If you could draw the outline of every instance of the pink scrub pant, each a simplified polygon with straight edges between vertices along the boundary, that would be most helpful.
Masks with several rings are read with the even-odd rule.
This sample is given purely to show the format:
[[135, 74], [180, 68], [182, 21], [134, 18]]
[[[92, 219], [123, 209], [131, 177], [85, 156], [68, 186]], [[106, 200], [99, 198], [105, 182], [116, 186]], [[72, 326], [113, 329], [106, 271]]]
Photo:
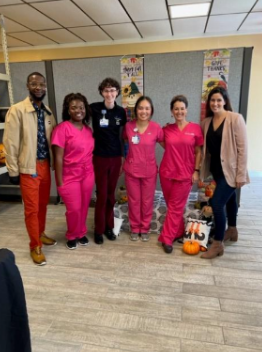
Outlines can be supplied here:
[[94, 173], [89, 173], [80, 181], [74, 181], [67, 184], [65, 183], [62, 187], [58, 187], [58, 191], [63, 200], [66, 207], [66, 214], [67, 227], [66, 238], [69, 240], [73, 240], [81, 238], [87, 234], [87, 230], [86, 221], [91, 197], [94, 184]]
[[178, 181], [174, 180], [163, 177], [162, 178], [160, 174], [160, 181], [164, 196], [167, 206], [167, 213], [163, 227], [162, 232], [157, 240], [168, 245], [172, 245], [174, 240], [182, 236], [184, 232], [184, 226], [183, 215], [185, 206], [192, 186], [192, 180]]
[[156, 183], [157, 175], [152, 177], [142, 178], [133, 177], [129, 174], [125, 173], [125, 182], [127, 191], [128, 199], [128, 210], [131, 232], [136, 233], [147, 233], [150, 228], [150, 223], [152, 218], [153, 208], [153, 203]]

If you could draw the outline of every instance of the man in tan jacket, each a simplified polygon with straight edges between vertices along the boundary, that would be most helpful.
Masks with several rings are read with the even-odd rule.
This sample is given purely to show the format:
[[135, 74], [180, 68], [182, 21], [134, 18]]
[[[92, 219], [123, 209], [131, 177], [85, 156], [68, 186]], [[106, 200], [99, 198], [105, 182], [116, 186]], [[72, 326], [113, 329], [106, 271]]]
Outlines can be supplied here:
[[29, 93], [29, 97], [22, 101], [12, 106], [9, 110], [6, 117], [3, 141], [5, 149], [6, 164], [9, 174], [10, 182], [17, 185], [20, 184], [21, 192], [24, 204], [25, 221], [30, 240], [30, 251], [33, 262], [38, 265], [46, 265], [46, 260], [42, 251], [42, 244], [49, 245], [56, 245], [56, 241], [46, 236], [45, 229], [47, 206], [49, 200], [51, 183], [50, 168], [50, 164], [52, 164], [52, 155], [50, 141], [52, 131], [56, 124], [55, 119], [51, 111], [42, 102], [46, 94], [46, 81], [44, 76], [37, 72], [32, 72], [27, 79], [27, 86]]

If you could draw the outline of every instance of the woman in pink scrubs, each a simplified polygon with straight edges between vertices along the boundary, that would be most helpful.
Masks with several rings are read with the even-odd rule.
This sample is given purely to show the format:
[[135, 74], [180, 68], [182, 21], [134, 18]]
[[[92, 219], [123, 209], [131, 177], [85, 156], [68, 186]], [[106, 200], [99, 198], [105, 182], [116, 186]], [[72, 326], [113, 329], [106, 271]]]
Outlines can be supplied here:
[[137, 100], [134, 111], [136, 119], [125, 124], [123, 135], [124, 140], [128, 142], [128, 151], [126, 159], [124, 163], [123, 169], [125, 173], [125, 181], [128, 195], [129, 219], [131, 230], [130, 240], [137, 241], [141, 234], [141, 241], [148, 241], [149, 237], [148, 232], [149, 232], [153, 209], [153, 202], [158, 171], [155, 154], [155, 147], [157, 142], [162, 144], [163, 140], [163, 131], [160, 126], [155, 122], [151, 121], [154, 109], [151, 99], [143, 95]]
[[173, 98], [170, 105], [171, 112], [175, 119], [175, 124], [170, 124], [163, 128], [165, 140], [165, 152], [160, 167], [160, 180], [167, 207], [167, 213], [161, 234], [158, 239], [162, 244], [165, 252], [170, 254], [173, 250], [173, 241], [178, 238], [183, 236], [184, 231], [183, 212], [193, 183], [198, 181], [201, 155], [201, 147], [203, 144], [203, 136], [199, 124], [186, 121], [188, 103], [187, 98], [181, 94]]
[[55, 159], [55, 173], [58, 192], [65, 204], [66, 208], [66, 212], [67, 230], [66, 235], [67, 241], [66, 245], [68, 249], [76, 249], [77, 244], [84, 246], [88, 244], [86, 220], [90, 201], [94, 184], [94, 173], [92, 159], [93, 155], [94, 141], [91, 128], [87, 126], [91, 115], [86, 97], [79, 93], [71, 93], [64, 98], [62, 117], [63, 121], [54, 129], [51, 140]]

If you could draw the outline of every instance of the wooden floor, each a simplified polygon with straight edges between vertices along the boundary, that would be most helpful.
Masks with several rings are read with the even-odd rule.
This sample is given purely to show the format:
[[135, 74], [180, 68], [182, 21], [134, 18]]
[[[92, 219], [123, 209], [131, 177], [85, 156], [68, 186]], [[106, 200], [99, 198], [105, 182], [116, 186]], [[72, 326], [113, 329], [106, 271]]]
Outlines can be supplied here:
[[149, 243], [133, 242], [129, 241], [128, 234], [122, 233], [116, 242], [105, 241], [103, 246], [94, 245], [92, 234], [93, 208], [89, 215], [90, 243], [88, 247], [79, 247], [74, 251], [66, 249], [64, 236], [65, 228], [64, 206], [49, 206], [47, 226], [47, 234], [53, 235], [58, 241], [58, 245], [52, 248], [43, 248], [48, 262], [45, 267], [36, 267], [29, 258], [28, 241], [23, 219], [22, 204], [0, 203], [0, 247], [7, 247], [13, 251], [24, 282], [30, 323], [33, 352], [120, 352], [124, 351], [145, 352], [235, 352], [262, 351], [262, 179], [252, 179], [252, 184], [243, 188], [238, 223], [240, 238], [237, 243], [227, 244], [224, 257], [213, 260], [203, 260], [196, 256], [191, 257], [182, 253], [180, 245], [176, 245], [175, 250], [171, 255], [167, 255], [157, 243], [157, 235], [152, 235]]

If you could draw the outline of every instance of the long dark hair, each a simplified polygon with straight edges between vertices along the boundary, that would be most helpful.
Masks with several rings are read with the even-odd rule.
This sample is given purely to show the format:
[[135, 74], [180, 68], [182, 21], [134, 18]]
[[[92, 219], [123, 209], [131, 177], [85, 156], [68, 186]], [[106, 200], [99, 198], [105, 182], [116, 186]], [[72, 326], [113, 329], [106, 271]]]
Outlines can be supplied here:
[[211, 109], [210, 106], [210, 102], [211, 98], [213, 95], [218, 93], [221, 94], [225, 102], [224, 109], [227, 111], [233, 111], [228, 93], [228, 92], [225, 88], [221, 86], [216, 86], [218, 87], [213, 88], [208, 95], [208, 98], [206, 104], [206, 117], [210, 117], [214, 116], [214, 114]]
[[154, 108], [153, 103], [151, 98], [147, 96], [141, 96], [141, 98], [140, 96], [136, 102], [134, 109], [135, 118], [137, 118], [137, 110], [140, 103], [141, 102], [145, 100], [146, 101], [150, 104], [151, 108], [151, 114], [150, 119], [153, 116], [154, 112]]
[[86, 114], [83, 120], [83, 123], [87, 125], [89, 123], [91, 116], [91, 111], [87, 100], [85, 96], [80, 93], [71, 93], [67, 95], [66, 95], [63, 102], [62, 119], [63, 121], [67, 121], [70, 120], [69, 109], [70, 104], [73, 100], [77, 100], [83, 102], [85, 107], [86, 113]]

